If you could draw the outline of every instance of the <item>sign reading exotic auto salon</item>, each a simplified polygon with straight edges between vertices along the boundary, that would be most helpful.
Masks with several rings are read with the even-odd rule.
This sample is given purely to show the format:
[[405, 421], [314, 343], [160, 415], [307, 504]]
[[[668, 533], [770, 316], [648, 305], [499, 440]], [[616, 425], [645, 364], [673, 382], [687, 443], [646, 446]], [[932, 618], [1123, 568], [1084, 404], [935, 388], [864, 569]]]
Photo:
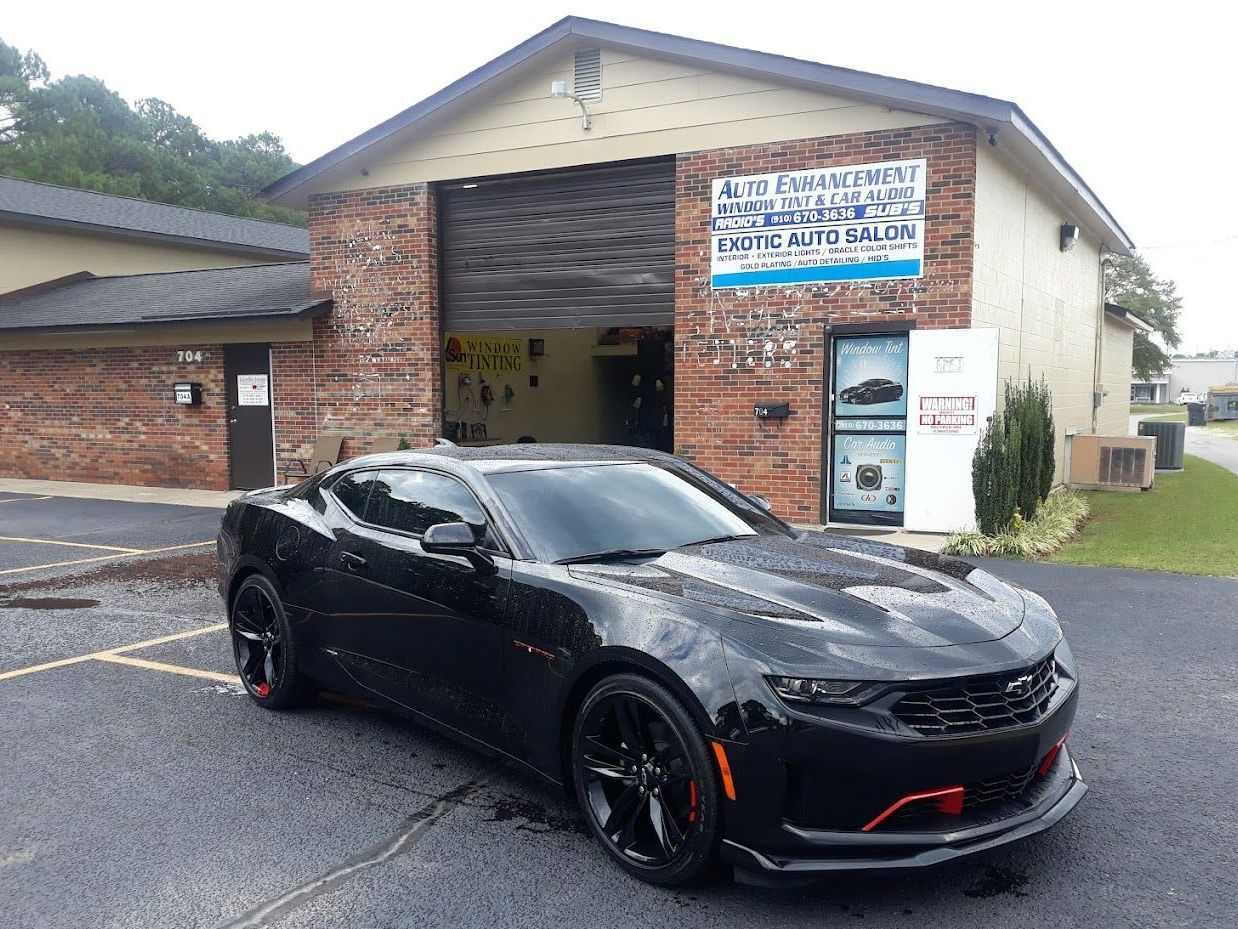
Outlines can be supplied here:
[[782, 173], [715, 178], [712, 183], [711, 240], [711, 282], [714, 289], [755, 286], [920, 277], [923, 272], [926, 182], [926, 160], [918, 159], [830, 167]]

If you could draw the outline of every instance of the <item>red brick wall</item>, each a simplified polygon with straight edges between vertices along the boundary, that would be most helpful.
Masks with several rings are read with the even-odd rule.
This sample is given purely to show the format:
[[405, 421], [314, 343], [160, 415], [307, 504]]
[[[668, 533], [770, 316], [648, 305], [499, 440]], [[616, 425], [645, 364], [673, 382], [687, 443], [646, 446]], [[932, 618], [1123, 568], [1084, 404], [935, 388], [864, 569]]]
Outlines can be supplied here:
[[441, 432], [441, 393], [437, 239], [435, 197], [425, 184], [313, 196], [310, 206], [311, 266], [315, 289], [332, 292], [335, 304], [329, 314], [314, 321], [314, 343], [283, 343], [273, 346], [273, 378], [276, 394], [276, 436], [280, 462], [323, 432], [347, 435], [344, 455], [364, 454], [375, 436], [404, 436], [414, 447], [426, 445]]
[[[205, 362], [188, 366], [177, 362], [175, 347], [115, 348], [0, 352], [0, 476], [155, 486], [227, 489], [229, 485], [222, 346], [201, 346]], [[179, 406], [172, 401], [172, 385], [178, 381], [195, 381], [203, 384], [202, 406]]]
[[[679, 156], [677, 165], [675, 433], [676, 451], [744, 489], [766, 493], [779, 514], [798, 522], [820, 522], [825, 358], [825, 325], [914, 321], [917, 327], [967, 327], [970, 323], [975, 171], [975, 134], [971, 126], [951, 125], [866, 133], [692, 153]], [[919, 157], [928, 159], [925, 276], [918, 280], [711, 290], [709, 222], [712, 178]], [[760, 401], [789, 402], [794, 413], [788, 420], [755, 420], [752, 405]]]

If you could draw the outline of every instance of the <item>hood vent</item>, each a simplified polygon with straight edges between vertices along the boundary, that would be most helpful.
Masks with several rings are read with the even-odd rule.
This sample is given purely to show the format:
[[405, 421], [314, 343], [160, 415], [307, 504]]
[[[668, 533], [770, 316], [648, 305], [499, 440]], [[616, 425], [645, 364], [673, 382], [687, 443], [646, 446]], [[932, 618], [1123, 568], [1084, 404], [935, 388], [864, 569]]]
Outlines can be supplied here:
[[573, 92], [579, 99], [592, 101], [600, 100], [602, 95], [600, 49], [588, 49], [575, 52], [574, 67]]

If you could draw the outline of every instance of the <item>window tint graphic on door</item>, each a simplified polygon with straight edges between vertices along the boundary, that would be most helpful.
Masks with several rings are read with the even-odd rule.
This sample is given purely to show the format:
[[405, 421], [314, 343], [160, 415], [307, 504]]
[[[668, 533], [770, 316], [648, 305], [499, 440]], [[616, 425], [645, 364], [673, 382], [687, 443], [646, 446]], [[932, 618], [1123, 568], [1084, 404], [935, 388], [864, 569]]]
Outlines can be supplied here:
[[835, 338], [833, 345], [833, 404], [830, 519], [834, 521], [902, 525], [905, 493], [907, 391], [909, 338], [905, 333]]

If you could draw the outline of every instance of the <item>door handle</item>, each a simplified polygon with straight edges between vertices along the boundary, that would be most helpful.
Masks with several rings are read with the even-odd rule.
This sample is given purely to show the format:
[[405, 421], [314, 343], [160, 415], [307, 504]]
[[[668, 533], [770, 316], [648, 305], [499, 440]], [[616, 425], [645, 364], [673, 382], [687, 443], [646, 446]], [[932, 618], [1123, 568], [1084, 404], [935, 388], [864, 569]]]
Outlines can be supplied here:
[[360, 556], [350, 552], [345, 551], [340, 553], [340, 562], [349, 570], [354, 571], [359, 570], [367, 565], [367, 560]]

